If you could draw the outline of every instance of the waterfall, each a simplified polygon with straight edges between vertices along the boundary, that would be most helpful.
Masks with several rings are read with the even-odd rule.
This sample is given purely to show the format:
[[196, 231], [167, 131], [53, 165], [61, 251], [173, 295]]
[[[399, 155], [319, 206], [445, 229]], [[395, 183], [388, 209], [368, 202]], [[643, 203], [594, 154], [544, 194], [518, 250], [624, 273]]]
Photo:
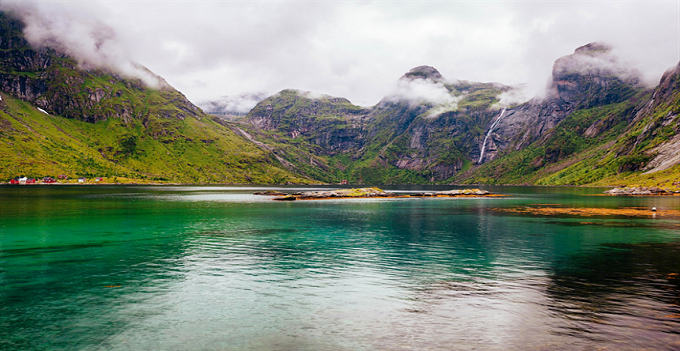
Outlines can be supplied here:
[[482, 162], [484, 155], [486, 143], [489, 136], [500, 120], [503, 116], [507, 108], [503, 108], [503, 109], [498, 117], [491, 126], [485, 137], [483, 141], [482, 147], [479, 160], [478, 163], [479, 164]]

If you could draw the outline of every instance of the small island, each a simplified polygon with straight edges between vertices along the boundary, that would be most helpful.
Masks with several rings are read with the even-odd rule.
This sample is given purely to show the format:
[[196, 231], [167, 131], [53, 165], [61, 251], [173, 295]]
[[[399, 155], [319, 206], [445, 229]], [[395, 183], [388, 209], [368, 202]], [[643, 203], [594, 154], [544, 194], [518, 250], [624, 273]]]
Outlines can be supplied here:
[[405, 195], [399, 195], [395, 193], [388, 192], [376, 187], [371, 187], [367, 188], [338, 189], [334, 190], [320, 191], [299, 192], [291, 194], [287, 194], [279, 191], [267, 191], [255, 192], [254, 195], [277, 196], [272, 200], [281, 201], [314, 200], [346, 198], [411, 198], [434, 197], [497, 197], [503, 195], [493, 194], [486, 190], [474, 189], [470, 189], [452, 190], [436, 192], [420, 193]]
[[663, 188], [655, 187], [617, 187], [603, 192], [607, 195], [620, 196], [665, 196], [680, 195], [680, 191], [676, 191], [668, 190]]

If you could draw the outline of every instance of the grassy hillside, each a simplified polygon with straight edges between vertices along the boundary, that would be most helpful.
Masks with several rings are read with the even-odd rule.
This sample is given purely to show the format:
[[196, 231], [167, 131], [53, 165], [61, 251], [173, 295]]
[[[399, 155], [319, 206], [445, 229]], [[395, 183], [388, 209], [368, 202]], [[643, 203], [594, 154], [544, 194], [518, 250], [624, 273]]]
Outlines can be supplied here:
[[[221, 183], [264, 183], [309, 182], [309, 180], [291, 174], [271, 155], [205, 116], [201, 118], [166, 119], [151, 113], [146, 119], [113, 119], [92, 123], [46, 114], [26, 102], [1, 93], [2, 101], [0, 105], [0, 180], [5, 181], [20, 175], [37, 178], [66, 174], [69, 178], [84, 177], [105, 177], [107, 182], [150, 182]], [[156, 108], [153, 104], [149, 104], [149, 109]]]

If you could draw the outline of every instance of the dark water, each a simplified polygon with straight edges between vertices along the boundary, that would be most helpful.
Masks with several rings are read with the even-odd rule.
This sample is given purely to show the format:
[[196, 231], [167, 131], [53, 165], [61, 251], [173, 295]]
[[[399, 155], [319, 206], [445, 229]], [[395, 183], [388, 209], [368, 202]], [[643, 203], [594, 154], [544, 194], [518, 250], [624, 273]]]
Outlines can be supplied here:
[[253, 188], [174, 187], [0, 186], [0, 349], [15, 350], [532, 350], [680, 350], [680, 221], [676, 219], [541, 217], [498, 212], [494, 208], [542, 203], [582, 207], [621, 207], [640, 206], [679, 210], [680, 198], [620, 198], [593, 196], [604, 189], [504, 187], [493, 190], [516, 195], [508, 198], [480, 199], [339, 200], [281, 203], [251, 195]]

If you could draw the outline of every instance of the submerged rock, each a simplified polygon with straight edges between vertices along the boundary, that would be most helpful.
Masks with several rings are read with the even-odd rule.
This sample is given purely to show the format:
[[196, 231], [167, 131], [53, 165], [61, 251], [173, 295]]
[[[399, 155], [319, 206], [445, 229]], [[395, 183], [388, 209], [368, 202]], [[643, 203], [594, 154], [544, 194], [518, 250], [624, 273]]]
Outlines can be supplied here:
[[258, 191], [253, 193], [253, 195], [257, 195], [274, 196], [283, 196], [288, 194], [279, 191], [271, 190], [267, 190], [265, 191]]
[[285, 196], [277, 198], [272, 199], [274, 200], [279, 201], [296, 201], [297, 199], [297, 197], [293, 195], [285, 195]]

